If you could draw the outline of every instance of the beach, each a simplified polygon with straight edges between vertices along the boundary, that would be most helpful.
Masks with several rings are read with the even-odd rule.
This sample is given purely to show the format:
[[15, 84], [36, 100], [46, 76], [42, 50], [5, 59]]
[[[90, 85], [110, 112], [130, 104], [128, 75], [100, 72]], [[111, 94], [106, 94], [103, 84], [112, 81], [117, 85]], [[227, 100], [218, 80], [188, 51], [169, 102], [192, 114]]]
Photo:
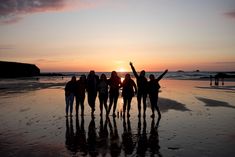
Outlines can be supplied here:
[[44, 156], [66, 156], [151, 156], [178, 156], [182, 157], [193, 156], [210, 156], [217, 157], [224, 156], [231, 157], [235, 155], [235, 100], [234, 96], [235, 92], [235, 81], [225, 82], [225, 86], [210, 86], [209, 80], [186, 80], [164, 79], [160, 81], [161, 87], [159, 95], [159, 107], [162, 113], [162, 117], [157, 127], [158, 117], [150, 118], [151, 112], [149, 100], [147, 101], [148, 105], [145, 117], [138, 118], [137, 102], [136, 97], [133, 97], [130, 114], [130, 118], [124, 118], [121, 116], [122, 110], [122, 96], [119, 97], [117, 111], [118, 116], [114, 118], [110, 115], [107, 119], [105, 115], [100, 116], [98, 97], [96, 100], [96, 107], [94, 119], [91, 116], [91, 110], [85, 98], [85, 115], [76, 117], [74, 112], [73, 117], [65, 118], [65, 108], [64, 85], [71, 78], [56, 77], [52, 79], [45, 78], [24, 80], [1, 80], [0, 99], [0, 151], [1, 157], [26, 156], [35, 156], [39, 157]]

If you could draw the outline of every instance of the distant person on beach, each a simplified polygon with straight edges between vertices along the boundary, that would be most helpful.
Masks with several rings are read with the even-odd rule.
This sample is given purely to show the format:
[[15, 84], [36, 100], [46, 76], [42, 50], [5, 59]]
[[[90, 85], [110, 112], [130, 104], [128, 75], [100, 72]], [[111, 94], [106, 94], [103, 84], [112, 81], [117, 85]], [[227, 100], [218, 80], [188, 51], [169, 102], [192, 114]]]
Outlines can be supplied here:
[[125, 116], [126, 110], [127, 107], [127, 117], [130, 117], [129, 110], [130, 112], [132, 97], [133, 97], [136, 92], [137, 94], [137, 87], [134, 81], [131, 79], [130, 74], [126, 74], [125, 77], [125, 78], [122, 84], [123, 90], [122, 88], [123, 103], [124, 101], [123, 108], [123, 116]]
[[73, 105], [74, 99], [76, 88], [76, 78], [74, 75], [71, 80], [66, 84], [65, 89], [65, 95], [66, 107], [65, 111], [66, 109], [66, 116], [68, 116], [69, 108], [70, 110], [70, 116], [72, 116], [73, 109]]
[[95, 74], [95, 71], [91, 70], [87, 77], [87, 85], [88, 99], [88, 103], [91, 108], [91, 115], [94, 116], [95, 107], [95, 103], [97, 95], [97, 90], [98, 90], [97, 86], [99, 81], [99, 77]]
[[107, 78], [105, 74], [101, 74], [98, 86], [99, 99], [100, 105], [100, 114], [102, 117], [103, 113], [103, 106], [105, 107], [106, 113], [107, 115], [108, 111], [107, 103], [108, 97], [108, 83]]
[[85, 115], [84, 114], [84, 105], [85, 95], [87, 84], [86, 80], [86, 76], [85, 75], [81, 75], [79, 80], [77, 80], [77, 84], [75, 96], [76, 98], [76, 115], [78, 115], [79, 106], [80, 104], [81, 110], [81, 116]]
[[145, 72], [146, 71], [142, 70], [139, 75], [137, 73], [131, 61], [130, 64], [130, 65], [134, 75], [136, 78], [138, 89], [137, 95], [138, 109], [139, 113], [138, 114], [139, 118], [141, 115], [141, 99], [143, 99], [143, 114], [145, 117], [146, 111], [146, 106], [147, 90], [147, 78], [145, 76]]
[[159, 82], [168, 71], [169, 70], [165, 70], [156, 80], [153, 74], [152, 74], [149, 76], [150, 80], [148, 83], [148, 91], [151, 105], [152, 113], [151, 117], [153, 118], [155, 116], [154, 111], [156, 109], [158, 113], [159, 119], [161, 118], [161, 114], [158, 106], [158, 95], [160, 87]]
[[113, 116], [116, 117], [115, 111], [116, 111], [117, 102], [119, 95], [119, 89], [121, 85], [121, 78], [118, 76], [116, 71], [112, 71], [110, 79], [108, 79], [108, 83], [110, 87], [109, 92], [109, 101], [110, 101], [108, 113], [108, 115], [113, 105]]

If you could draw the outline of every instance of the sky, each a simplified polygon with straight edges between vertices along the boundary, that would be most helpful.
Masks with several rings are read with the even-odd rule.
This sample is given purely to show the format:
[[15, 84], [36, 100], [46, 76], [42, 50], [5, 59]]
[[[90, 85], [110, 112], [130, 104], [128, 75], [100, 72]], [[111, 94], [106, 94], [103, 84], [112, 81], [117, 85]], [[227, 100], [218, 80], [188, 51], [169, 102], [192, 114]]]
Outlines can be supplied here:
[[80, 72], [93, 70], [98, 71], [131, 71], [129, 64], [131, 60], [138, 71], [145, 69], [147, 71], [161, 71], [168, 69], [171, 71], [183, 70], [188, 71], [193, 71], [198, 69], [202, 71], [235, 71], [235, 0], [0, 0], [0, 60], [5, 61], [12, 61], [36, 64], [40, 68], [42, 72], [69, 72], [73, 71]]

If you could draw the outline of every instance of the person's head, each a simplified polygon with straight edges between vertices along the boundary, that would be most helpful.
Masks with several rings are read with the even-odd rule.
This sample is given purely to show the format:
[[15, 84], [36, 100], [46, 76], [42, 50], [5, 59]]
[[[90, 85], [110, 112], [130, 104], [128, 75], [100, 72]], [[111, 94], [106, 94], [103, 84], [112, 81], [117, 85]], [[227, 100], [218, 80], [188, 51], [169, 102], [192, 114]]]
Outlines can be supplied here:
[[111, 77], [116, 77], [117, 76], [117, 72], [116, 71], [112, 71], [111, 73]]
[[86, 75], [81, 75], [80, 78], [81, 81], [85, 81], [86, 79]]
[[151, 81], [155, 79], [154, 75], [152, 74], [151, 73], [149, 77], [150, 81]]
[[130, 74], [128, 72], [125, 76], [126, 81], [127, 80], [131, 79]]
[[95, 75], [95, 71], [93, 70], [91, 70], [90, 73], [90, 75]]
[[107, 78], [105, 74], [101, 74], [100, 79], [103, 80], [107, 80]]
[[71, 81], [74, 82], [76, 81], [76, 76], [72, 76]]
[[142, 70], [140, 73], [141, 78], [142, 77], [145, 77], [145, 70]]

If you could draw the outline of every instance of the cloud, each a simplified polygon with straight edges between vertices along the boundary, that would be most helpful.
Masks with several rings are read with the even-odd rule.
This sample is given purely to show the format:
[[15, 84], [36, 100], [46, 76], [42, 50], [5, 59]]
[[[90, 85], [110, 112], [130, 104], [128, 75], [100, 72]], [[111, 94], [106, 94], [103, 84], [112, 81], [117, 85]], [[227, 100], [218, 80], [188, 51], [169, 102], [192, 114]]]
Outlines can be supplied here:
[[225, 15], [230, 18], [235, 19], [235, 11], [230, 11], [232, 12], [226, 12]]
[[50, 11], [54, 11], [62, 9], [64, 6], [65, 8], [65, 1], [63, 0], [0, 0], [0, 21], [1, 23], [5, 23], [7, 24], [16, 22], [20, 20], [24, 14], [34, 13], [41, 12]]
[[0, 45], [0, 50], [10, 50], [14, 49], [14, 46], [12, 45]]
[[21, 20], [22, 19], [24, 15], [42, 12], [55, 12], [68, 9], [82, 9], [91, 8], [102, 2], [102, 0], [98, 0], [94, 2], [90, 0], [75, 0], [77, 1], [71, 0], [0, 0], [0, 23], [3, 24], [9, 24], [17, 22]]

